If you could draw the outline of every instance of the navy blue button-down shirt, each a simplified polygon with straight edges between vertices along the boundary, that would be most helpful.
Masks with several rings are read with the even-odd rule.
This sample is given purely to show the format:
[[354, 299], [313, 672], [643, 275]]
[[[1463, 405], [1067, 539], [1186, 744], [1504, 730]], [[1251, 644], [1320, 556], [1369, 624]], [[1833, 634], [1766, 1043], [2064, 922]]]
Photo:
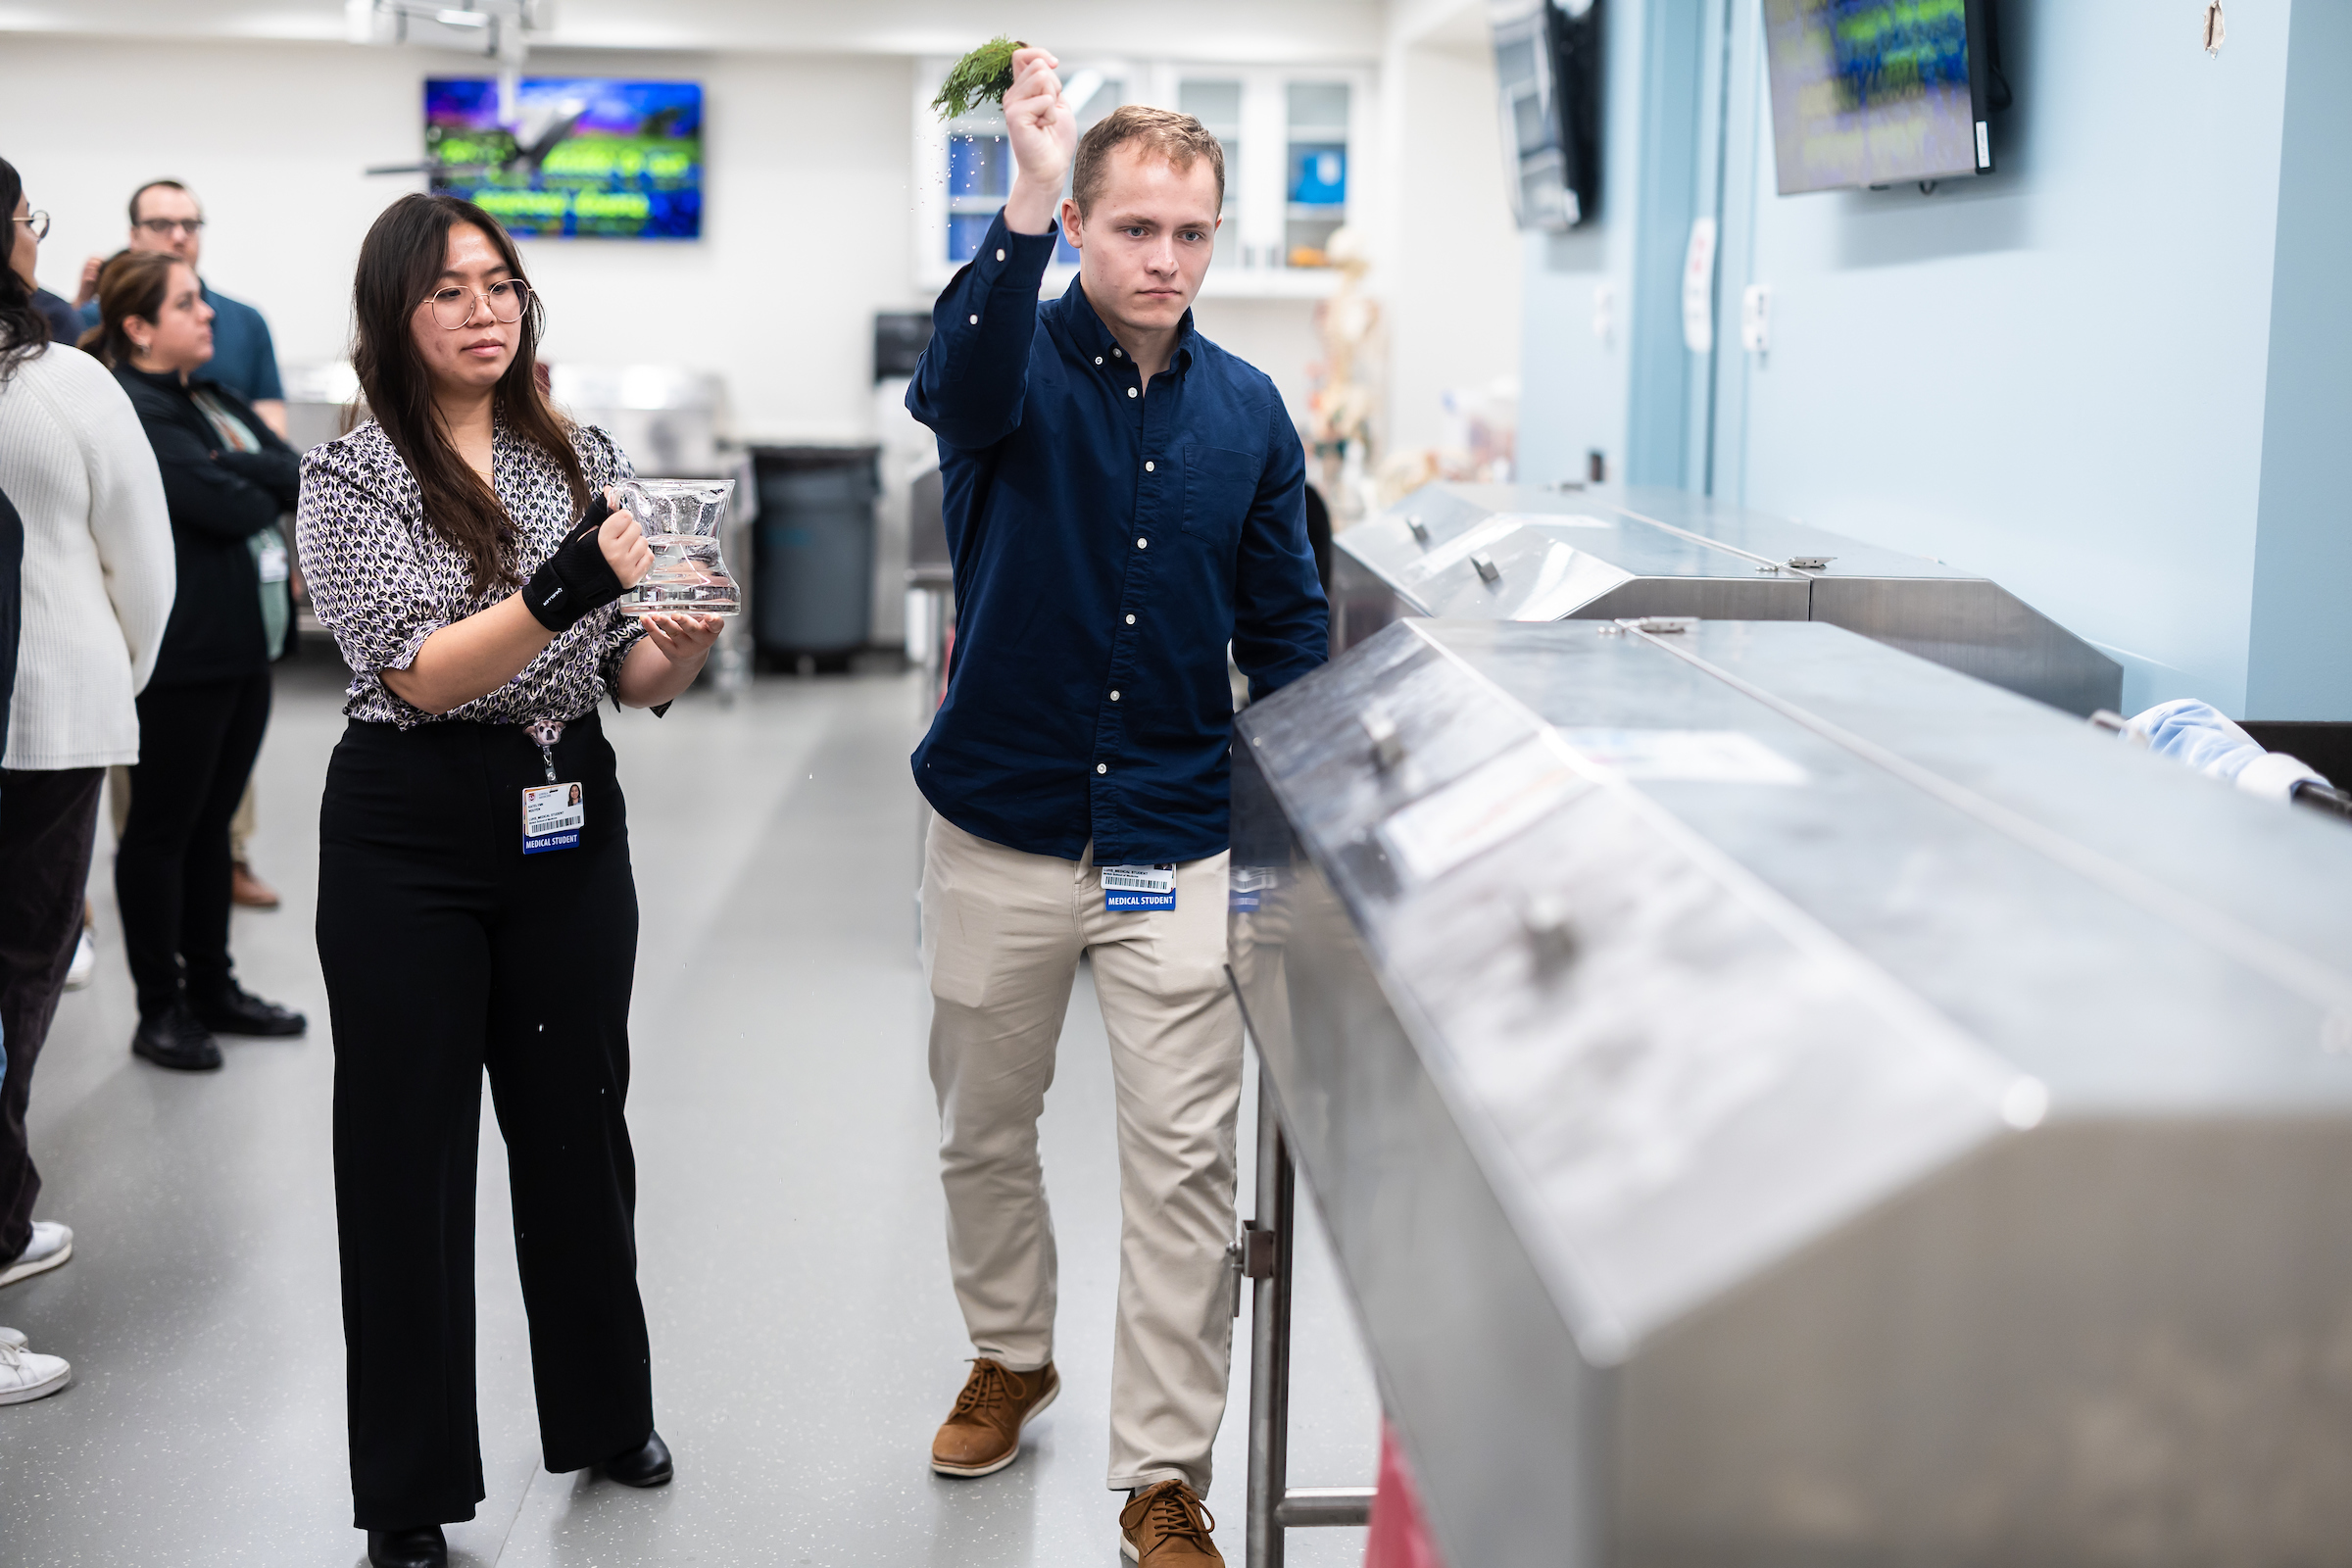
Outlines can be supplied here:
[[1271, 379], [1195, 332], [1188, 312], [1172, 363], [1147, 388], [1075, 281], [1061, 299], [1040, 306], [1037, 293], [1056, 238], [1010, 232], [1000, 212], [976, 255], [937, 301], [933, 335], [906, 398], [910, 412], [939, 436], [945, 515], [956, 595], [956, 641], [947, 695], [912, 761], [919, 789], [943, 817], [975, 836], [1024, 852], [1076, 859], [1091, 838], [1097, 864], [1186, 862], [1227, 848], [1232, 698], [1225, 669], [1228, 642], [1256, 698], [1307, 673], [1326, 657], [1327, 613], [1304, 525], [1302, 446]]

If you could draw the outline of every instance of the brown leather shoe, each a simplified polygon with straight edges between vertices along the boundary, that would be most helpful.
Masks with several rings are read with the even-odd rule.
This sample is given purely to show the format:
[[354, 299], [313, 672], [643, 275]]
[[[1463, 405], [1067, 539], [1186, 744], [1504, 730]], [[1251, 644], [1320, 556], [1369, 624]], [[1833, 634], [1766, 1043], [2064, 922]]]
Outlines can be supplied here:
[[232, 862], [231, 895], [233, 904], [240, 906], [256, 908], [277, 908], [281, 903], [281, 897], [275, 890], [260, 880], [243, 861]]
[[1051, 1363], [1028, 1373], [1013, 1373], [992, 1358], [974, 1358], [973, 1368], [952, 1413], [936, 1436], [931, 1456], [932, 1469], [943, 1475], [973, 1477], [988, 1475], [1010, 1465], [1019, 1455], [1019, 1434], [1027, 1422], [1053, 1402], [1059, 1390], [1059, 1377]]
[[1163, 1481], [1135, 1495], [1120, 1512], [1122, 1553], [1143, 1568], [1192, 1568], [1203, 1564], [1223, 1564], [1224, 1560], [1209, 1536], [1216, 1522], [1190, 1487], [1180, 1480]]

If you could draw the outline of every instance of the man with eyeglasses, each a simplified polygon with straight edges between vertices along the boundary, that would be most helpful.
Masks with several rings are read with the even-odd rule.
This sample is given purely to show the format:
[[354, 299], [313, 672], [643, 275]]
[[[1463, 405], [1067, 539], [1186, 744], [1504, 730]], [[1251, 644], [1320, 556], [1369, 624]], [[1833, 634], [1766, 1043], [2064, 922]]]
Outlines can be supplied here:
[[[215, 354], [203, 372], [240, 397], [281, 437], [286, 431], [286, 407], [270, 329], [262, 314], [251, 306], [219, 293], [201, 278], [200, 259], [205, 221], [200, 204], [181, 182], [160, 178], [140, 186], [130, 198], [128, 250], [167, 252], [197, 270], [204, 302], [212, 308]], [[92, 258], [85, 262], [76, 300], [84, 328], [99, 324], [98, 277], [105, 259]]]

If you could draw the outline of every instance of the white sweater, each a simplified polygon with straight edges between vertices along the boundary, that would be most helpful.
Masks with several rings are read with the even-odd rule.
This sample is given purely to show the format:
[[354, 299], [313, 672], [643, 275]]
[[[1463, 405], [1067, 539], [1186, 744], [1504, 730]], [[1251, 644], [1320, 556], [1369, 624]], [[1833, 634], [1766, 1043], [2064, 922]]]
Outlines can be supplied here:
[[152, 448], [125, 393], [103, 365], [76, 350], [53, 346], [20, 365], [0, 387], [0, 487], [21, 514], [24, 529], [22, 632], [6, 752], [0, 766], [23, 770], [51, 770], [135, 762], [140, 745], [134, 697], [149, 679], [173, 600], [175, 577], [173, 543], [163, 486]]

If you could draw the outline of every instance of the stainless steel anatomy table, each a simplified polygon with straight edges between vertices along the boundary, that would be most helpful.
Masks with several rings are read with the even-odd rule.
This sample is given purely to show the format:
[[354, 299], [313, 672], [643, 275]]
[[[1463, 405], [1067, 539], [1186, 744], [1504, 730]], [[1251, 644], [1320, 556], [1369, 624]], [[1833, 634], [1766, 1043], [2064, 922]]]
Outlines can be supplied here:
[[[1819, 622], [1709, 622], [1657, 634], [1609, 624], [1404, 621], [1239, 716], [1234, 773], [1232, 967], [1285, 1139], [1326, 1222], [1431, 1520], [1453, 1568], [1683, 1564], [2317, 1563], [2352, 1556], [2352, 834], [2207, 781], [2037, 705]], [[1280, 1538], [1252, 1521], [1252, 1561], [1279, 1561]]]
[[1831, 622], [2081, 715], [2119, 704], [2122, 666], [1992, 581], [1935, 562], [1678, 490], [1640, 487], [1562, 491], [1520, 486], [1437, 484], [1336, 536], [1333, 567], [1334, 650], [1346, 650], [1402, 615], [1539, 621], [1666, 615]]

